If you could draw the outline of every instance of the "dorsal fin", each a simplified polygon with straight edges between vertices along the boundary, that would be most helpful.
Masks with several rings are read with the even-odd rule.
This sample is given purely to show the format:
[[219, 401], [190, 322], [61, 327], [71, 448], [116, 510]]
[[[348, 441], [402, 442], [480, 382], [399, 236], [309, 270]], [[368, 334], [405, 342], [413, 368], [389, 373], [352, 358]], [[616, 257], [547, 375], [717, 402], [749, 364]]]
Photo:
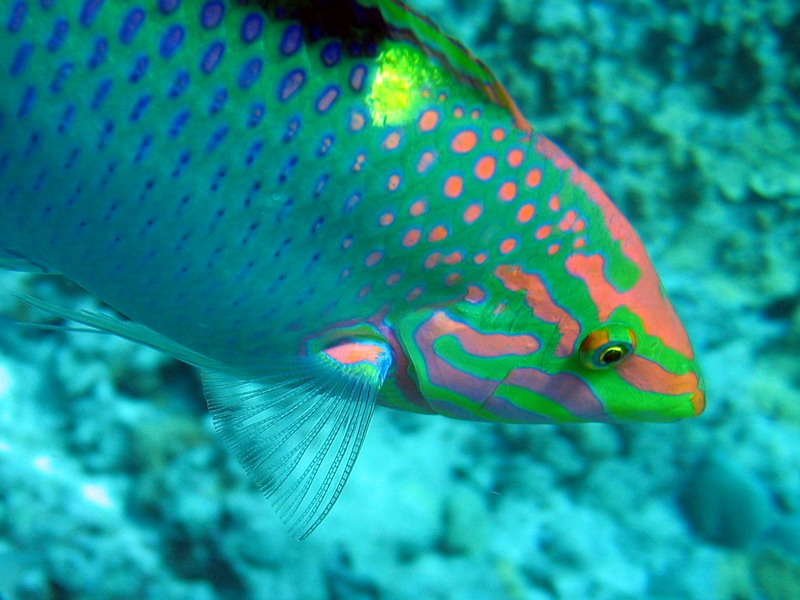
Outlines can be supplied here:
[[502, 84], [488, 66], [475, 56], [460, 42], [444, 32], [426, 16], [422, 15], [400, 0], [357, 0], [363, 7], [378, 7], [389, 29], [391, 39], [404, 40], [416, 46], [433, 61], [446, 69], [461, 83], [481, 92], [488, 101], [509, 111], [517, 128], [530, 134], [532, 128]]
[[461, 84], [479, 92], [487, 101], [508, 111], [516, 127], [530, 135], [532, 128], [506, 90], [488, 66], [474, 56], [462, 43], [445, 33], [429, 19], [400, 0], [253, 0], [276, 18], [297, 20], [304, 25], [306, 38], [311, 41], [324, 37], [335, 37], [341, 39], [351, 51], [356, 47], [359, 54], [372, 55], [380, 41], [388, 39], [405, 42], [417, 48], [437, 66], [446, 70]]

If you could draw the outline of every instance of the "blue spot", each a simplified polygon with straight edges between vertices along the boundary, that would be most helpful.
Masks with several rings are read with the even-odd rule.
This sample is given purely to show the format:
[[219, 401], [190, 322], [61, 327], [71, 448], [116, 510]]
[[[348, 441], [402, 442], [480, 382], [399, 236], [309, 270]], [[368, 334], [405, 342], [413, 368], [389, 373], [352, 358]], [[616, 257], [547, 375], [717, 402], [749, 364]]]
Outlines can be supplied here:
[[297, 134], [299, 130], [302, 123], [302, 120], [300, 116], [295, 116], [290, 118], [287, 124], [286, 130], [282, 138], [282, 142], [286, 143], [292, 140]]
[[328, 67], [332, 67], [338, 63], [341, 57], [341, 46], [339, 42], [334, 41], [327, 44], [321, 51], [321, 58], [324, 65]]
[[168, 131], [168, 135], [173, 138], [178, 136], [190, 117], [191, 113], [188, 109], [184, 109], [176, 115], [173, 120]]
[[123, 44], [128, 45], [134, 40], [135, 36], [145, 19], [145, 11], [138, 7], [131, 10], [125, 18], [119, 32], [119, 39]]
[[283, 185], [287, 181], [292, 171], [297, 164], [299, 160], [297, 156], [291, 156], [287, 160], [278, 177], [278, 183]]
[[[324, 223], [325, 219], [322, 215], [316, 219], [316, 220], [312, 226], [310, 232], [313, 236], [320, 230]], [[315, 262], [319, 260], [319, 254], [315, 254], [312, 259], [312, 262]]]
[[7, 24], [8, 31], [12, 33], [18, 32], [21, 28], [27, 13], [27, 2], [23, 1], [18, 1], [13, 5]]
[[46, 46], [48, 51], [52, 53], [58, 50], [62, 46], [69, 29], [69, 24], [67, 20], [63, 18], [59, 18], [56, 22]]
[[171, 13], [175, 11], [179, 6], [181, 0], [159, 0], [158, 5], [161, 12], [166, 15]]
[[325, 188], [330, 177], [330, 173], [324, 173], [318, 178], [314, 187], [313, 197], [316, 199], [320, 197]]
[[294, 69], [286, 74], [279, 85], [278, 90], [278, 97], [280, 101], [285, 102], [295, 95], [304, 84], [306, 77], [305, 71], [301, 69]]
[[67, 132], [72, 124], [74, 119], [75, 109], [75, 105], [70, 103], [66, 106], [61, 118], [58, 128], [58, 133], [63, 134]]
[[160, 53], [163, 58], [169, 58], [180, 48], [185, 36], [185, 29], [179, 25], [172, 25], [162, 37], [160, 47]]
[[301, 26], [297, 25], [290, 25], [284, 30], [279, 47], [280, 52], [285, 56], [290, 56], [297, 52], [303, 43], [303, 34]]
[[113, 81], [109, 78], [104, 78], [98, 85], [90, 106], [92, 110], [98, 110], [106, 99], [113, 85]]
[[34, 131], [29, 138], [28, 145], [25, 152], [25, 158], [29, 158], [39, 146], [41, 141], [41, 135], [39, 131]]
[[218, 26], [224, 16], [225, 7], [223, 3], [217, 0], [213, 0], [205, 3], [201, 10], [200, 20], [202, 26], [206, 29], [212, 29]]
[[228, 93], [226, 88], [218, 88], [215, 93], [209, 106], [208, 112], [212, 115], [217, 113], [223, 109], [228, 97]]
[[150, 134], [146, 134], [143, 136], [136, 154], [134, 158], [134, 162], [137, 163], [141, 162], [145, 157], [148, 151], [152, 144], [153, 139]]
[[263, 28], [263, 19], [259, 14], [251, 13], [246, 16], [242, 24], [241, 33], [241, 38], [245, 43], [249, 44], [253, 42], [261, 35]]
[[[191, 156], [190, 152], [188, 150], [184, 150], [179, 157], [178, 161], [176, 165], [171, 174], [171, 177], [175, 179], [179, 178], [182, 174], [187, 164], [189, 163]], [[184, 203], [188, 203], [188, 197], [184, 197]]]
[[136, 60], [128, 77], [128, 81], [131, 83], [136, 83], [145, 75], [149, 66], [149, 59], [147, 55], [139, 55]]
[[179, 70], [168, 93], [169, 98], [175, 99], [182, 95], [187, 90], [190, 83], [190, 75], [188, 71], [184, 70]]
[[335, 136], [331, 134], [324, 137], [323, 138], [317, 153], [318, 156], [321, 157], [327, 154], [331, 147], [332, 147], [335, 140]]
[[225, 48], [225, 44], [218, 41], [210, 45], [204, 54], [201, 60], [201, 69], [204, 73], [209, 74], [215, 69], [224, 54]]
[[86, 27], [90, 27], [98, 13], [104, 0], [85, 0], [79, 18], [80, 23]]
[[240, 89], [249, 89], [256, 81], [261, 73], [263, 64], [261, 59], [257, 58], [252, 58], [243, 67], [239, 75], [237, 83]]
[[212, 135], [209, 139], [206, 150], [209, 153], [214, 152], [225, 137], [226, 137], [229, 131], [229, 127], [224, 125], [218, 128]]
[[26, 116], [30, 111], [35, 100], [36, 96], [36, 89], [32, 86], [28, 86], [25, 91], [19, 108], [17, 114], [18, 118], [22, 118]]
[[97, 148], [100, 150], [104, 149], [106, 146], [110, 137], [114, 130], [114, 123], [110, 120], [106, 120], [103, 127], [98, 140]]
[[40, 6], [45, 10], [49, 10], [53, 5], [55, 1], [56, 0], [40, 0]]
[[100, 65], [105, 59], [108, 52], [109, 46], [108, 40], [104, 37], [100, 36], [95, 41], [94, 48], [92, 54], [89, 58], [87, 65], [89, 69], [93, 69]]
[[58, 68], [50, 85], [50, 90], [52, 94], [57, 94], [62, 90], [65, 82], [74, 69], [74, 64], [70, 61], [64, 61]]
[[28, 61], [34, 50], [34, 45], [28, 41], [20, 45], [14, 58], [11, 66], [10, 73], [12, 77], [16, 77], [24, 70], [28, 63]]
[[252, 104], [249, 116], [248, 115], [247, 128], [253, 128], [260, 124], [265, 114], [266, 110], [265, 105], [261, 102], [257, 102]]
[[144, 95], [139, 98], [130, 115], [128, 119], [132, 122], [135, 122], [139, 120], [146, 109], [149, 105], [152, 99], [151, 95]]
[[263, 141], [258, 140], [253, 143], [248, 151], [245, 160], [245, 164], [249, 166], [253, 163], [260, 152], [263, 148]]

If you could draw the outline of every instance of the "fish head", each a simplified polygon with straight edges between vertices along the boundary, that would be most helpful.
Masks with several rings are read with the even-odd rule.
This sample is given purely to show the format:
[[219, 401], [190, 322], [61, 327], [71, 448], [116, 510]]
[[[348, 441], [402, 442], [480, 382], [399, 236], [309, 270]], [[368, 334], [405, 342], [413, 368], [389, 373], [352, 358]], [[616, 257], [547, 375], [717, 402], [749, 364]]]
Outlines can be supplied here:
[[529, 244], [492, 265], [490, 271], [475, 279], [463, 298], [449, 305], [426, 307], [404, 316], [398, 323], [398, 337], [408, 358], [409, 370], [424, 400], [434, 412], [457, 418], [511, 422], [664, 422], [699, 415], [705, 407], [704, 385], [691, 343], [636, 232], [598, 187], [555, 148], [545, 147], [568, 183], [560, 188], [563, 202], [577, 211], [581, 227], [564, 227], [544, 245], [531, 236]]

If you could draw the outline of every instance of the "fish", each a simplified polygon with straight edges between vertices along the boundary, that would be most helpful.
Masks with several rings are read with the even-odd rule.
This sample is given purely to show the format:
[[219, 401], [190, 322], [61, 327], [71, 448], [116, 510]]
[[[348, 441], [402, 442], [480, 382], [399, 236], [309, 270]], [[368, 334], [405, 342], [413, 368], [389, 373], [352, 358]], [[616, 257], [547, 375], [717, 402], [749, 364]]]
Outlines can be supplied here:
[[66, 321], [148, 345], [200, 369], [215, 429], [297, 538], [307, 537], [328, 515], [353, 469], [376, 406], [492, 423], [667, 422], [699, 415], [705, 407], [704, 385], [693, 347], [636, 232], [594, 180], [525, 118], [497, 77], [461, 43], [400, 0], [16, 0], [4, 3], [0, 29], [0, 267], [65, 276], [117, 312], [75, 311], [28, 295], [21, 299]]

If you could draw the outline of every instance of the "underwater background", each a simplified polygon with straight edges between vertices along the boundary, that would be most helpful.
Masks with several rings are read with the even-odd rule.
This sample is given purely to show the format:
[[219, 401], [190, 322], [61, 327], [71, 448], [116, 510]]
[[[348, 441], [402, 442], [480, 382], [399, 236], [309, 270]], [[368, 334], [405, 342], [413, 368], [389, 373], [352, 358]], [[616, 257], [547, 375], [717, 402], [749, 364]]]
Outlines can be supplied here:
[[[562, 146], [609, 194], [638, 229], [695, 344], [707, 381], [708, 409], [699, 419], [666, 425], [496, 425], [378, 410], [356, 468], [330, 517], [307, 541], [294, 541], [214, 433], [195, 371], [163, 355], [111, 336], [29, 329], [0, 320], [0, 595], [6, 600], [157, 598], [161, 600], [323, 600], [490, 599], [527, 600], [789, 600], [800, 597], [800, 92], [800, 5], [792, 0], [482, 0], [413, 0], [414, 7], [429, 15], [491, 65], [535, 126]], [[70, 307], [94, 307], [95, 300], [58, 278], [0, 272], [0, 313], [25, 318], [29, 312], [11, 293], [28, 293]]]

